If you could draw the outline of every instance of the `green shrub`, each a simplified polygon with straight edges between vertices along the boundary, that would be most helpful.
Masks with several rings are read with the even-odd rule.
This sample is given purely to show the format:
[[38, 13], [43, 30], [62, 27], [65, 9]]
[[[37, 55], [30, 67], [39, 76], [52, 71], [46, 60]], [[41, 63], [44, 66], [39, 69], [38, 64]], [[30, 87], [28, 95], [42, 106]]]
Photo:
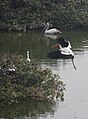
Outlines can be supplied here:
[[[0, 58], [1, 62], [0, 60], [0, 100], [1, 104], [11, 104], [13, 102], [17, 102], [23, 99], [28, 99], [41, 100], [45, 100], [45, 99], [49, 100], [53, 100], [55, 98], [59, 98], [63, 100], [64, 94], [65, 86], [62, 81], [58, 80], [60, 79], [59, 76], [56, 75], [52, 73], [52, 71], [48, 69], [42, 69], [35, 60], [33, 60], [30, 62], [29, 62], [25, 59], [23, 59], [23, 57], [19, 55], [4, 55], [4, 56]], [[13, 71], [9, 71], [9, 69], [14, 69]]]

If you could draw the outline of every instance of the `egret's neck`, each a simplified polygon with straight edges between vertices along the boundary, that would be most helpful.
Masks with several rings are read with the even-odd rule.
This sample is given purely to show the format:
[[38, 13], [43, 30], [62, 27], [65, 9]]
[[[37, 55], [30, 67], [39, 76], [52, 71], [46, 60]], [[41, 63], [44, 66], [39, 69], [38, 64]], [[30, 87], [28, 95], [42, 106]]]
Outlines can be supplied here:
[[27, 60], [30, 61], [30, 58], [29, 51], [27, 51]]

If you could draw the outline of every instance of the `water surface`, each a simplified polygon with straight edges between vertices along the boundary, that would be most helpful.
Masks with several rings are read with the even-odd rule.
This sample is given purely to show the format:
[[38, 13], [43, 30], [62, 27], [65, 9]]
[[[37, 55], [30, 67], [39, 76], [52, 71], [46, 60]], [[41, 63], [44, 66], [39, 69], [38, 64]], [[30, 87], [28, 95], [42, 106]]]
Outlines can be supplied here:
[[43, 68], [50, 68], [54, 73], [59, 75], [61, 78], [66, 84], [65, 98], [63, 102], [57, 101], [57, 102], [53, 104], [49, 104], [45, 102], [39, 102], [23, 103], [11, 106], [4, 108], [0, 108], [0, 119], [26, 119], [60, 119], [88, 119], [88, 65], [87, 67], [88, 61], [88, 36], [87, 31], [65, 31], [60, 35], [70, 40], [75, 56], [75, 64], [77, 68], [77, 70], [74, 69], [72, 63], [70, 59], [66, 60], [60, 59], [56, 59], [52, 60], [47, 58], [47, 52], [54, 50], [50, 47], [58, 42], [57, 41], [57, 40], [49, 38], [46, 37], [43, 32], [37, 31], [32, 31], [28, 33], [20, 32], [0, 33], [0, 53], [1, 55], [7, 52], [14, 53], [18, 52], [18, 53], [24, 55], [22, 56], [26, 57], [26, 50], [30, 50], [31, 59], [32, 58], [40, 59], [39, 60], [40, 63]]

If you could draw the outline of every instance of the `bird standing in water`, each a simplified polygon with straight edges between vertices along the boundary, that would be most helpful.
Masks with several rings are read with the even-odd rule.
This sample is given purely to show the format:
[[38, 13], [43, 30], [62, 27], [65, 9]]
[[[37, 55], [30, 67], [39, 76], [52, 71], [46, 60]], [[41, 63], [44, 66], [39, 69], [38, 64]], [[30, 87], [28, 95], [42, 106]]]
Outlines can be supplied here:
[[50, 24], [48, 23], [50, 22], [47, 22], [43, 30], [45, 30], [45, 34], [52, 34], [50, 35], [56, 34], [60, 34], [61, 32], [61, 31], [55, 28], [49, 29]]

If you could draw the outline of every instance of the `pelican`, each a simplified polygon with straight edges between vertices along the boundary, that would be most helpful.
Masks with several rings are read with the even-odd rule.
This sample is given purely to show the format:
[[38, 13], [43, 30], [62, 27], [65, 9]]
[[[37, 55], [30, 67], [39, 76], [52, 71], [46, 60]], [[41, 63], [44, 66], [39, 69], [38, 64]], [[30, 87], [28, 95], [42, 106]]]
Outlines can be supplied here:
[[31, 62], [29, 61], [31, 61], [30, 58], [30, 54], [28, 50], [27, 52], [27, 61]]
[[48, 23], [50, 22], [47, 22], [43, 30], [45, 30], [45, 34], [60, 34], [61, 32], [61, 31], [56, 29], [56, 28], [49, 29], [50, 24]]

